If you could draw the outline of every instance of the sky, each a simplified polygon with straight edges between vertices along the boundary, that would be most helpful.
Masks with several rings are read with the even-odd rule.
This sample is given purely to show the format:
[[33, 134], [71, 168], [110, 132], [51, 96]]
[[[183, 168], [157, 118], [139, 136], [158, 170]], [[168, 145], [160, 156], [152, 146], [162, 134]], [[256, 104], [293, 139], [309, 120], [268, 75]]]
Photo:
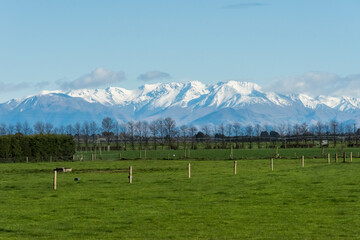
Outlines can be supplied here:
[[43, 90], [67, 90], [85, 88], [105, 88], [111, 86], [133, 89], [147, 83], [197, 80], [207, 84], [213, 84], [223, 81], [234, 80], [254, 82], [262, 86], [264, 90], [285, 93], [305, 93], [311, 95], [349, 95], [360, 98], [360, 0], [181, 0], [63, 0], [59, 1], [43, 0], [0, 0], [0, 102], [39, 93]]

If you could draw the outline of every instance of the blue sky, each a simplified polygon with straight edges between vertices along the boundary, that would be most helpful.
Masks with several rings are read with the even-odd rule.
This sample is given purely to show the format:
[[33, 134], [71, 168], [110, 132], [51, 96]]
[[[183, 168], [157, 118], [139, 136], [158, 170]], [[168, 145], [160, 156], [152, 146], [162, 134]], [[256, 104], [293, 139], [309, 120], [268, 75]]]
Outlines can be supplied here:
[[111, 0], [63, 0], [59, 1], [39, 0], [0, 0], [0, 102], [36, 93], [42, 90], [89, 88], [103, 88], [109, 86], [116, 86], [132, 89], [146, 83], [197, 80], [206, 83], [215, 83], [232, 79], [258, 83], [267, 90], [283, 92], [303, 92], [314, 95], [319, 94], [349, 94], [360, 97], [360, 0], [258, 0], [254, 1], [248, 0]]

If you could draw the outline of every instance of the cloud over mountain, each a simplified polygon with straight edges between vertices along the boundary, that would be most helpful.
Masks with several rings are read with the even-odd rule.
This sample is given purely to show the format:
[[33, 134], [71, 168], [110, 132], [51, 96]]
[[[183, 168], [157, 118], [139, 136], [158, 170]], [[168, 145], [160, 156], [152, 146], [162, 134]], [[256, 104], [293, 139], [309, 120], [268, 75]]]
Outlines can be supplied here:
[[157, 71], [149, 71], [145, 73], [139, 75], [137, 79], [141, 81], [147, 81], [158, 80], [171, 79], [171, 75], [165, 72]]
[[289, 94], [290, 93], [297, 94], [301, 93], [309, 95], [314, 97], [315, 96], [323, 95], [330, 96], [344, 96], [344, 95], [356, 97], [360, 97], [360, 93], [359, 89], [360, 83], [360, 75], [351, 75], [343, 77], [337, 75], [332, 73], [314, 72], [309, 72], [305, 74], [300, 76], [285, 78], [275, 82], [264, 88], [269, 91], [276, 91], [276, 92]]
[[60, 80], [56, 82], [62, 90], [63, 89], [67, 90], [71, 89], [94, 88], [117, 83], [126, 80], [124, 72], [120, 71], [117, 72], [108, 70], [104, 68], [100, 67], [98, 67], [90, 73], [84, 75], [72, 81], [66, 81]]

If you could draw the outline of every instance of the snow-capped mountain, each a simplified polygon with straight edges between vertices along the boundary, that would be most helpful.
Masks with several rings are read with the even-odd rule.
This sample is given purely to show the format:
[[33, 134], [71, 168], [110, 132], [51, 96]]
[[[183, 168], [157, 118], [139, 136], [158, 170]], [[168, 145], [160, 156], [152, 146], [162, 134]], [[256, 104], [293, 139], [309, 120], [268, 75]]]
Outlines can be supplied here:
[[340, 122], [357, 122], [360, 115], [360, 98], [321, 96], [313, 98], [304, 94], [293, 95], [286, 95], [263, 91], [259, 85], [249, 82], [230, 81], [207, 85], [197, 81], [182, 83], [166, 83], [146, 84], [136, 89], [130, 90], [118, 87], [110, 87], [106, 89], [86, 89], [67, 91], [44, 91], [37, 95], [15, 100], [11, 100], [0, 105], [0, 122], [13, 124], [26, 121], [32, 124], [37, 121], [50, 122], [56, 125], [87, 121], [95, 121], [100, 122], [104, 117], [109, 116], [121, 122], [144, 120], [151, 121], [159, 118], [170, 117], [176, 120], [178, 124], [191, 124], [198, 125], [237, 122], [244, 124], [258, 124], [276, 125], [283, 123], [314, 123], [318, 121], [327, 122], [334, 119]]

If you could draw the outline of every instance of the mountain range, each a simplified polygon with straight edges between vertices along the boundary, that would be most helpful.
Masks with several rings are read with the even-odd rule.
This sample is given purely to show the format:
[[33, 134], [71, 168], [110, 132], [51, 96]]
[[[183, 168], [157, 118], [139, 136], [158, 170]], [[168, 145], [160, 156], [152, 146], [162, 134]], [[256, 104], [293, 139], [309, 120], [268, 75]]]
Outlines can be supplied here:
[[108, 116], [120, 122], [145, 120], [149, 121], [161, 118], [170, 117], [176, 121], [178, 125], [186, 124], [198, 126], [208, 124], [215, 124], [237, 122], [244, 124], [257, 124], [274, 126], [283, 124], [327, 122], [333, 120], [350, 123], [358, 123], [360, 115], [360, 98], [345, 96], [341, 97], [325, 96], [311, 97], [305, 94], [281, 94], [263, 91], [259, 85], [249, 82], [230, 81], [213, 84], [205, 84], [198, 81], [192, 81], [184, 83], [166, 83], [146, 84], [136, 89], [130, 90], [119, 87], [111, 87], [104, 89], [85, 89], [66, 91], [44, 91], [39, 94], [19, 99], [12, 99], [0, 105], [0, 122], [5, 123], [27, 122], [33, 124], [38, 121], [49, 122], [56, 126], [61, 125], [73, 124], [77, 122], [92, 121], [101, 122], [103, 118]]

